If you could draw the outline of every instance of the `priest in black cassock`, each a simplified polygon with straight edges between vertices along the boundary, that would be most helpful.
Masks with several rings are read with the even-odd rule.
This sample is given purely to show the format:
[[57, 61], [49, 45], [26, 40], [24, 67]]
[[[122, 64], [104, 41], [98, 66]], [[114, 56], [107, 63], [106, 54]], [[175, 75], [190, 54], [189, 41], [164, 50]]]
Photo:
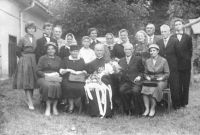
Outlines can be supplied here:
[[[105, 69], [105, 64], [110, 62], [104, 58], [104, 52], [105, 54], [104, 45], [102, 44], [96, 44], [94, 48], [95, 53], [97, 58], [88, 64], [87, 71], [88, 74], [93, 74], [96, 70], [96, 72], [100, 72], [100, 70]], [[96, 91], [91, 91], [91, 93], [93, 97], [93, 101], [92, 102], [89, 98], [89, 114], [93, 117], [101, 115], [99, 113], [98, 103], [94, 101], [98, 99], [97, 98], [95, 92]], [[107, 107], [105, 117], [112, 117], [112, 112], [110, 98], [108, 91], [107, 92]], [[104, 75], [101, 79], [102, 82], [106, 85], [107, 85], [111, 84], [111, 80], [109, 75]]]

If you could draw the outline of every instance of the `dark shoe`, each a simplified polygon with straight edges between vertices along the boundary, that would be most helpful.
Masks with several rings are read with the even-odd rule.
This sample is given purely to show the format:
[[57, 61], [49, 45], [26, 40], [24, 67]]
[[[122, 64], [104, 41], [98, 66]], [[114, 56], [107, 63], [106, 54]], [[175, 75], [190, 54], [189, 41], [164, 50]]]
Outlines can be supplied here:
[[124, 114], [127, 116], [131, 115], [130, 114], [130, 111], [128, 110], [124, 110]]
[[181, 108], [179, 107], [181, 106], [175, 106], [173, 107], [175, 111]]
[[73, 110], [68, 110], [68, 113], [71, 114], [73, 113]]

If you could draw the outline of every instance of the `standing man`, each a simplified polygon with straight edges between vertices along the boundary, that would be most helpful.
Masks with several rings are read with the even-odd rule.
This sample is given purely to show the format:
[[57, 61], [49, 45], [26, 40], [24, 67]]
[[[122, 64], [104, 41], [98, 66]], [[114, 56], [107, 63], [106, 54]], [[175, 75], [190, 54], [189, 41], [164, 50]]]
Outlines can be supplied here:
[[52, 29], [53, 25], [51, 23], [47, 22], [43, 25], [44, 34], [43, 32], [43, 37], [41, 37], [41, 38], [37, 40], [37, 46], [35, 51], [36, 55], [36, 62], [38, 63], [40, 57], [46, 54], [46, 50], [44, 46], [46, 43], [47, 42], [53, 42], [57, 44], [57, 41], [53, 38], [51, 37], [52, 31]]
[[122, 58], [119, 60], [119, 64], [122, 68], [122, 74], [120, 86], [120, 89], [119, 89], [123, 106], [124, 113], [128, 116], [131, 112], [131, 101], [132, 99], [135, 106], [136, 114], [136, 115], [140, 115], [143, 113], [142, 110], [142, 104], [143, 106], [141, 90], [142, 88], [142, 84], [144, 72], [144, 67], [142, 62], [142, 58], [133, 55], [134, 48], [133, 50], [133, 44], [128, 44], [124, 46], [124, 51], [126, 56]]
[[179, 45], [178, 40], [171, 37], [170, 36], [170, 28], [169, 26], [164, 24], [164, 25], [161, 26], [160, 29], [162, 37], [157, 43], [157, 45], [159, 45], [160, 50], [159, 52], [160, 56], [164, 57], [167, 61], [169, 65], [170, 73], [169, 82], [173, 107], [176, 110], [180, 108], [179, 95], [179, 80], [178, 63], [178, 57], [182, 56], [181, 55], [181, 53], [179, 50]]
[[193, 49], [192, 40], [191, 36], [188, 36], [190, 35], [184, 33], [183, 28], [184, 23], [182, 19], [179, 18], [174, 21], [174, 22], [176, 33], [173, 35], [171, 36], [178, 39], [179, 43], [180, 50], [183, 55], [182, 60], [181, 58], [178, 62], [179, 76], [179, 82], [180, 87], [179, 92], [180, 105], [181, 107], [185, 107], [188, 103], [189, 89], [190, 80], [191, 72], [191, 61]]
[[155, 44], [160, 38], [154, 35], [155, 31], [155, 25], [151, 23], [148, 23], [146, 27], [146, 32], [148, 36], [147, 37], [148, 44]]

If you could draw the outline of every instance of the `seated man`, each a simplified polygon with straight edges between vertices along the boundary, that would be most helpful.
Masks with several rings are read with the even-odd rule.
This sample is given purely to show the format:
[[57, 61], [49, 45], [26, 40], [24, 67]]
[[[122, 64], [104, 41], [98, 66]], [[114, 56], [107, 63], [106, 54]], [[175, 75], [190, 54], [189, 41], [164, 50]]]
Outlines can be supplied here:
[[130, 44], [128, 44], [124, 46], [124, 51], [126, 56], [120, 59], [119, 64], [121, 66], [122, 74], [120, 86], [120, 90], [121, 98], [123, 106], [124, 113], [127, 115], [130, 115], [131, 107], [131, 100], [133, 100], [134, 105], [136, 112], [137, 116], [138, 115], [142, 113], [142, 97], [141, 93], [143, 77], [144, 69], [143, 63], [141, 58], [133, 55], [133, 50], [134, 52], [133, 46]]
[[96, 44], [94, 50], [97, 58], [88, 64], [87, 71], [88, 74], [91, 74], [89, 78], [86, 80], [86, 84], [85, 89], [89, 99], [89, 113], [92, 117], [96, 116], [100, 116], [111, 117], [112, 115], [112, 111], [111, 113], [112, 107], [112, 91], [110, 86], [111, 82], [109, 74], [111, 74], [113, 73], [113, 69], [111, 65], [105, 59], [103, 56], [104, 56], [104, 45], [102, 44]]

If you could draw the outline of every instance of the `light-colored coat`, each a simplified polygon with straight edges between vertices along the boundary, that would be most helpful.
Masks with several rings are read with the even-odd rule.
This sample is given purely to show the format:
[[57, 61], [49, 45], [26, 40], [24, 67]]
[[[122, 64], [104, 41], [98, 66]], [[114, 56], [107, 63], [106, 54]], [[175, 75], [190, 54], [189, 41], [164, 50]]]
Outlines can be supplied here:
[[166, 89], [167, 84], [167, 80], [169, 77], [170, 73], [168, 64], [166, 59], [161, 57], [162, 56], [158, 56], [156, 61], [155, 66], [152, 59], [153, 58], [149, 58], [146, 62], [145, 67], [145, 72], [144, 76], [146, 79], [148, 75], [151, 78], [155, 77], [157, 78], [162, 77], [163, 79], [163, 81], [159, 81], [157, 82], [158, 86], [156, 87], [149, 87], [143, 86], [141, 93], [145, 94], [146, 95], [152, 95], [152, 97], [154, 97], [159, 103], [163, 97], [163, 95], [162, 91], [165, 87]]

